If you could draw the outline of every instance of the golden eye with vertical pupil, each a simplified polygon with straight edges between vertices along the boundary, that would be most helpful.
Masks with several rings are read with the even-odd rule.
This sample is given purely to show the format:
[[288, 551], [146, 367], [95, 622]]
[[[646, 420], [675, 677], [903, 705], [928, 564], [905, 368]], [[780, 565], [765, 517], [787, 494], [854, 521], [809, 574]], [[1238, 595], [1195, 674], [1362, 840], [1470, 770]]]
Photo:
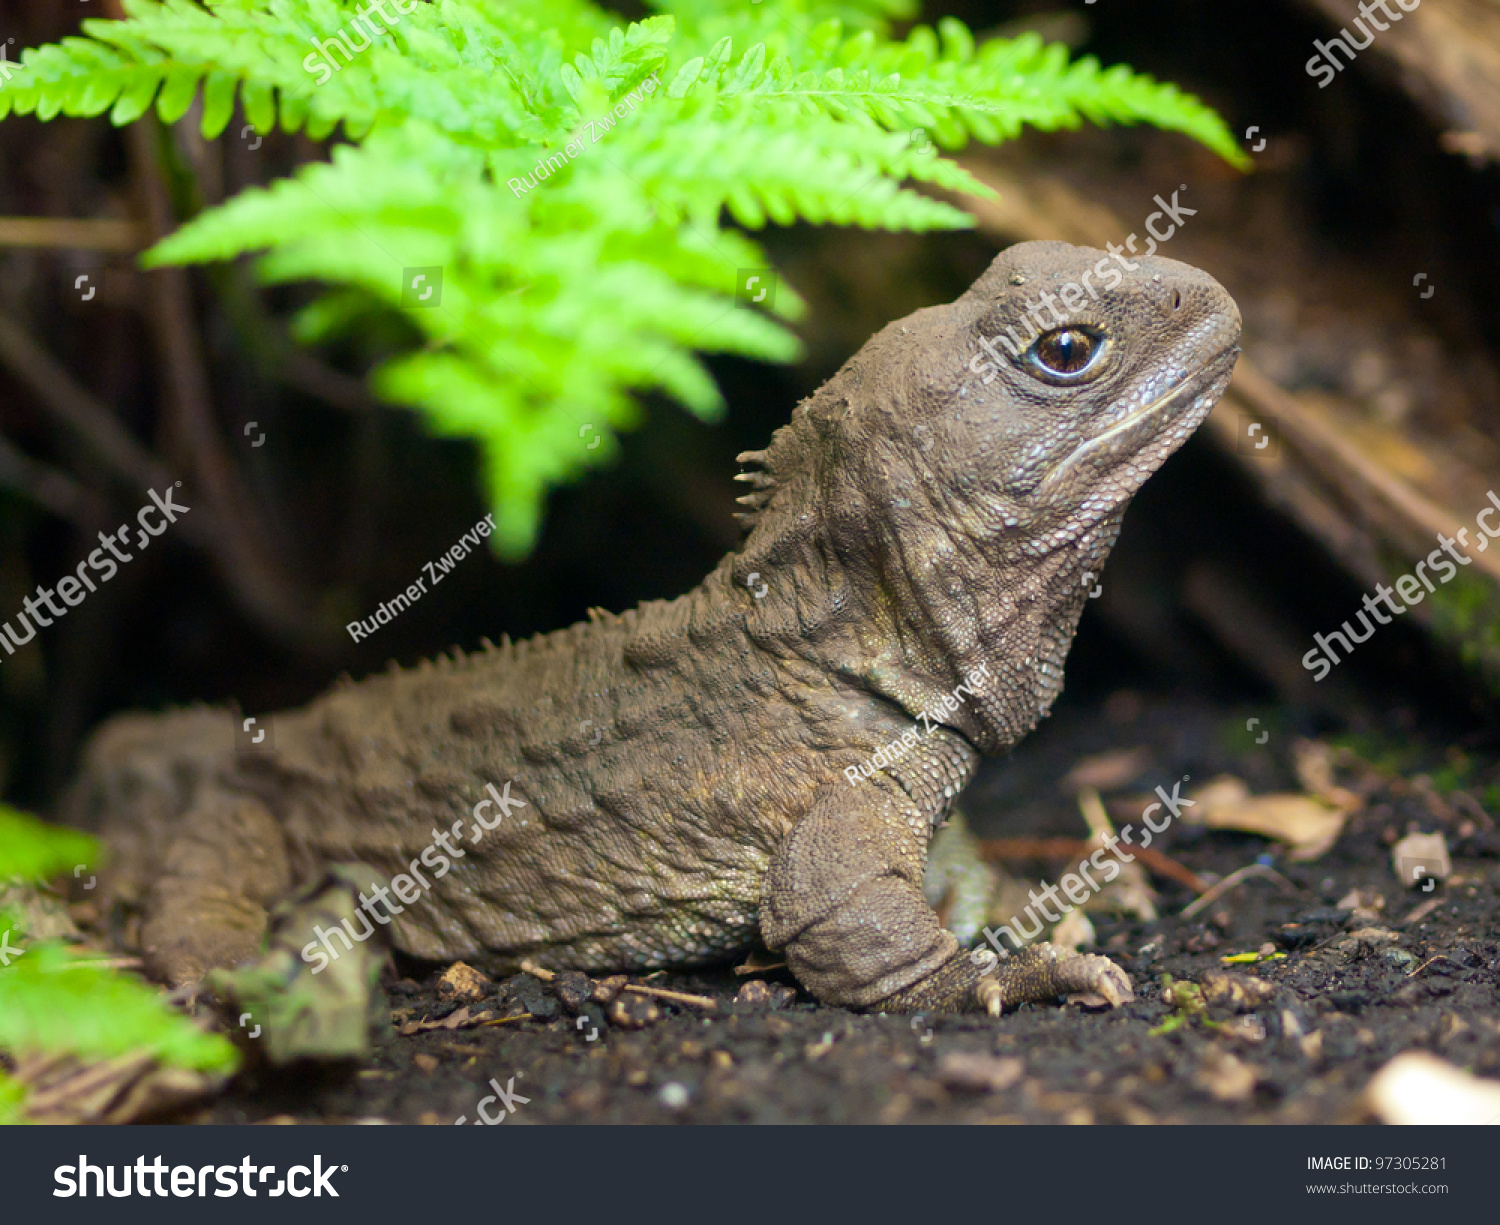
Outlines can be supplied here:
[[1078, 327], [1054, 329], [1040, 336], [1026, 352], [1025, 361], [1038, 371], [1053, 378], [1068, 379], [1078, 376], [1090, 368], [1104, 347], [1104, 337], [1094, 330]]

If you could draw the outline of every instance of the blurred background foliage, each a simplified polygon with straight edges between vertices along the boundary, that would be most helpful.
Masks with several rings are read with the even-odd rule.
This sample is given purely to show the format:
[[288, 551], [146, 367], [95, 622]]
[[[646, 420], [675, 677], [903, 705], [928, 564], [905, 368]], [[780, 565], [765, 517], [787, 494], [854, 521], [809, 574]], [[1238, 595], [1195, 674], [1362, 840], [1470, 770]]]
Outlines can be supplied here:
[[[1002, 244], [1048, 231], [1090, 242], [1106, 214], [1137, 230], [1153, 196], [1187, 183], [1196, 214], [1166, 253], [1207, 267], [1234, 291], [1247, 318], [1247, 353], [1308, 411], [1337, 400], [1342, 437], [1369, 441], [1365, 457], [1468, 519], [1485, 504], [1447, 454], [1484, 473], [1494, 400], [1494, 166], [1453, 155], [1425, 101], [1396, 86], [1378, 48], [1321, 94], [1301, 64], [1334, 15], [1292, 0], [1240, 12], [1169, 0], [1121, 6], [973, 2], [916, 13], [903, 4], [640, 5], [423, 3], [319, 86], [306, 40], [347, 29], [357, 5], [329, 0], [138, 5], [124, 27], [117, 1], [0, 3], [0, 38], [13, 37], [0, 126], [0, 613], [71, 569], [155, 489], [182, 478], [191, 514], [81, 605], [0, 665], [0, 786], [42, 808], [71, 768], [82, 736], [110, 710], [208, 699], [262, 712], [309, 698], [343, 669], [360, 674], [505, 632], [519, 636], [688, 589], [735, 540], [733, 455], [763, 445], [793, 407], [885, 321], [963, 291]], [[1294, 435], [1279, 469], [1238, 456], [1230, 433], [1203, 432], [1142, 494], [1073, 655], [1068, 701], [1128, 687], [1310, 702], [1334, 720], [1482, 701], [1495, 585], [1475, 578], [1426, 627], [1394, 625], [1316, 692], [1295, 663], [1312, 632], [1337, 626], [1374, 574], [1408, 570], [1413, 547], [1360, 491], [1315, 496]], [[341, 628], [403, 590], [494, 506], [504, 555], [469, 557], [392, 624], [358, 645]], [[440, 303], [413, 301], [409, 270], [442, 269]], [[614, 126], [564, 162], [558, 152], [608, 114]], [[1430, 302], [1411, 293], [1415, 267], [1442, 288]]]

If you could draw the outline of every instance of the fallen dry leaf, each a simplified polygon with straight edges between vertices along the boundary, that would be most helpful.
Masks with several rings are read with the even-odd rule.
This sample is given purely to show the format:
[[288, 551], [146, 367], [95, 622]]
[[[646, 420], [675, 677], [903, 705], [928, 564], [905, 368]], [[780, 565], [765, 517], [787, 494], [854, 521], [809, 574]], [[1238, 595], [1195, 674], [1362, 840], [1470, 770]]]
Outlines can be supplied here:
[[1210, 828], [1252, 833], [1282, 842], [1290, 847], [1290, 860], [1307, 861], [1319, 858], [1334, 845], [1351, 811], [1332, 807], [1323, 801], [1306, 795], [1281, 793], [1253, 796], [1242, 780], [1223, 774], [1190, 795], [1195, 807], [1184, 809], [1183, 820]]
[[20, 880], [0, 880], [0, 911], [10, 914], [33, 941], [63, 940], [72, 943], [82, 943], [83, 939], [66, 902], [51, 891]]
[[1258, 1078], [1255, 1070], [1232, 1054], [1215, 1050], [1206, 1056], [1195, 1077], [1195, 1082], [1217, 1100], [1229, 1103], [1246, 1101], [1252, 1095]]
[[[1158, 916], [1156, 898], [1144, 865], [1132, 860], [1119, 861], [1119, 857], [1111, 854], [1118, 864], [1118, 875], [1084, 904], [1085, 909], [1094, 911], [1131, 914], [1147, 922], [1155, 921]], [[1090, 831], [1090, 842], [1099, 848], [1108, 849], [1107, 835], [1113, 835], [1115, 831], [1097, 791], [1085, 786], [1078, 794], [1078, 803], [1081, 814]]]
[[1250, 1012], [1270, 1001], [1275, 995], [1276, 987], [1266, 980], [1247, 974], [1233, 974], [1222, 971], [1211, 971], [1203, 975], [1200, 985], [1204, 1002], [1211, 1007], [1222, 1008], [1237, 1014]]
[[758, 975], [785, 968], [786, 964], [784, 957], [779, 959], [761, 950], [753, 950], [743, 963], [734, 966], [731, 971], [737, 976]]
[[474, 1013], [466, 1006], [439, 1020], [423, 1020], [407, 1022], [396, 1031], [403, 1036], [410, 1036], [418, 1033], [439, 1030], [456, 1030], [528, 1019], [531, 1014], [523, 1013], [507, 1017], [498, 1017], [494, 1012], [484, 1011]]
[[1087, 788], [1102, 792], [1117, 789], [1128, 784], [1138, 777], [1152, 762], [1151, 749], [1144, 747], [1112, 750], [1082, 758], [1060, 780], [1059, 789], [1066, 794], [1073, 795]]
[[1441, 898], [1430, 898], [1417, 906], [1401, 920], [1400, 926], [1408, 926], [1423, 919], [1437, 909], [1441, 903]]
[[1049, 939], [1052, 944], [1075, 952], [1084, 947], [1093, 947], [1097, 941], [1094, 927], [1082, 909], [1071, 909], [1051, 933]]
[[1364, 802], [1360, 795], [1335, 783], [1333, 774], [1336, 757], [1335, 750], [1323, 742], [1298, 738], [1293, 741], [1292, 752], [1295, 774], [1306, 791], [1342, 811], [1352, 813], [1362, 807]]

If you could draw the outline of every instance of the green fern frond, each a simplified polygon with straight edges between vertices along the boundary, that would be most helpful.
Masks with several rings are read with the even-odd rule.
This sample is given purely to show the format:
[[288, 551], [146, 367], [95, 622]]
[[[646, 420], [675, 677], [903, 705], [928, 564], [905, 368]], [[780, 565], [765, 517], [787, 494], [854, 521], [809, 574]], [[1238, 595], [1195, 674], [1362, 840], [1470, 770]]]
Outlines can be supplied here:
[[[785, 28], [799, 22], [809, 26], [830, 20], [838, 21], [843, 27], [855, 30], [867, 29], [884, 32], [891, 22], [909, 20], [916, 16], [920, 7], [917, 0], [796, 0], [771, 7], [774, 16], [769, 24]], [[682, 27], [699, 30], [747, 19], [758, 24], [767, 23], [762, 4], [745, 5], [742, 0], [649, 0], [649, 7], [675, 17]]]
[[697, 353], [725, 352], [772, 361], [792, 361], [798, 344], [784, 323], [800, 316], [802, 301], [785, 285], [759, 309], [748, 309], [741, 282], [768, 271], [762, 250], [724, 218], [749, 228], [804, 221], [914, 230], [965, 227], [969, 215], [911, 185], [984, 195], [987, 190], [938, 150], [1006, 140], [1022, 129], [1145, 122], [1191, 135], [1239, 166], [1246, 160], [1213, 112], [1173, 87], [1027, 37], [978, 43], [957, 20], [891, 39], [889, 21], [912, 16], [909, 0], [779, 0], [749, 6], [729, 0], [659, 0], [660, 15], [625, 24], [584, 0], [382, 0], [378, 32], [361, 24], [364, 0], [127, 0], [127, 21], [85, 21], [84, 36], [24, 53], [22, 70], [0, 89], [0, 113], [101, 115], [123, 124], [149, 112], [174, 123], [198, 100], [203, 134], [221, 134], [239, 108], [249, 128], [345, 134], [329, 159], [194, 218], [150, 253], [149, 264], [201, 262], [254, 254], [266, 282], [319, 281], [333, 288], [295, 321], [304, 340], [329, 339], [378, 310], [400, 313], [421, 337], [421, 348], [389, 357], [371, 375], [376, 394], [417, 410], [435, 432], [476, 441], [506, 556], [522, 555], [534, 540], [547, 490], [610, 458], [617, 433], [638, 421], [638, 396], [661, 391], [705, 418], [721, 411], [721, 398]]
[[672, 88], [679, 91], [712, 89], [718, 99], [743, 98], [757, 105], [770, 98], [797, 101], [842, 120], [861, 115], [890, 130], [925, 129], [945, 148], [959, 148], [970, 138], [991, 144], [1015, 137], [1025, 125], [1045, 130], [1078, 126], [1085, 119], [1098, 123], [1148, 123], [1194, 136], [1239, 167], [1249, 162], [1214, 112], [1181, 91], [1121, 66], [1105, 70], [1090, 56], [1071, 63], [1066, 48], [1029, 33], [1011, 41], [995, 40], [978, 47], [964, 25], [953, 18], [943, 20], [937, 31], [918, 26], [904, 42], [885, 42], [867, 30], [846, 39], [836, 21], [813, 28], [801, 49], [803, 64], [818, 63], [795, 74], [788, 56], [767, 57], [765, 44], [754, 44], [738, 61], [730, 54], [732, 39], [721, 38], [710, 55], [687, 64]]

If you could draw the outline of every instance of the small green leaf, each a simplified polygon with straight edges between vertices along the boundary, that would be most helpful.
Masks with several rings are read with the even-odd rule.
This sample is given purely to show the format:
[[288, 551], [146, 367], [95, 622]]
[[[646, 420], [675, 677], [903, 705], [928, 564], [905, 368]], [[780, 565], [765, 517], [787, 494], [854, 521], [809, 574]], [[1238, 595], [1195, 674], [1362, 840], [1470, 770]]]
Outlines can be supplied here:
[[274, 90], [270, 84], [252, 79], [246, 79], [241, 90], [241, 101], [246, 119], [256, 132], [263, 135], [271, 132], [275, 126], [276, 110]]
[[169, 124], [174, 123], [186, 113], [196, 95], [202, 73], [193, 68], [173, 67], [167, 73], [157, 103], [158, 115], [163, 122]]
[[214, 139], [224, 131], [233, 115], [236, 92], [239, 83], [238, 76], [223, 72], [211, 72], [204, 83], [204, 103], [200, 130], [205, 139]]
[[110, 122], [116, 126], [123, 126], [141, 117], [149, 107], [161, 83], [161, 78], [155, 74], [145, 74], [125, 89], [120, 95], [110, 113]]
[[160, 992], [140, 981], [90, 963], [58, 944], [33, 946], [0, 970], [0, 1048], [10, 1053], [65, 1052], [93, 1058], [109, 1058], [126, 1053], [147, 1052], [164, 1064], [212, 1072], [229, 1072], [239, 1060], [233, 1046], [221, 1036], [204, 1032], [186, 1016], [169, 1008]]
[[67, 828], [48, 825], [8, 805], [0, 803], [0, 880], [17, 878], [29, 881], [46, 880], [98, 863], [100, 845], [93, 837]]
[[705, 61], [701, 55], [690, 60], [681, 67], [668, 87], [667, 94], [669, 98], [679, 99], [685, 97], [699, 78], [703, 70]]

